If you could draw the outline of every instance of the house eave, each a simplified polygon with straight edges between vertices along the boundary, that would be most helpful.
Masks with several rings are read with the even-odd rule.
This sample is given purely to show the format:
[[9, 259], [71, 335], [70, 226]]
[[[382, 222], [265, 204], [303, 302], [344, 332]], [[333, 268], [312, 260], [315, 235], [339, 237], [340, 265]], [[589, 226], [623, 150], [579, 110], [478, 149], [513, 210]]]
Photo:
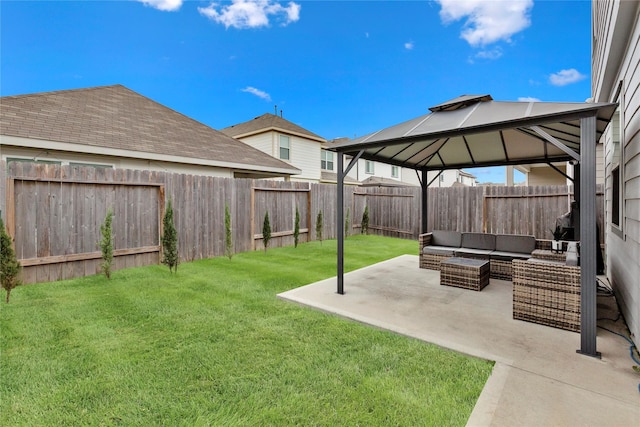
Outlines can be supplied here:
[[313, 140], [320, 143], [324, 143], [328, 142], [324, 139], [306, 134], [271, 126], [273, 127], [264, 128], [253, 131], [243, 133], [243, 134], [234, 135], [233, 138], [240, 139], [265, 133], [272, 132], [276, 132], [290, 135], [299, 137], [310, 140]]
[[293, 167], [289, 168], [282, 168], [267, 166], [259, 166], [233, 162], [229, 162], [163, 154], [145, 152], [104, 147], [83, 145], [65, 142], [44, 140], [6, 135], [0, 135], [0, 145], [30, 148], [45, 150], [52, 150], [86, 154], [118, 157], [176, 163], [223, 168], [237, 171], [264, 172], [271, 174], [284, 175], [296, 175], [301, 173], [301, 170]]

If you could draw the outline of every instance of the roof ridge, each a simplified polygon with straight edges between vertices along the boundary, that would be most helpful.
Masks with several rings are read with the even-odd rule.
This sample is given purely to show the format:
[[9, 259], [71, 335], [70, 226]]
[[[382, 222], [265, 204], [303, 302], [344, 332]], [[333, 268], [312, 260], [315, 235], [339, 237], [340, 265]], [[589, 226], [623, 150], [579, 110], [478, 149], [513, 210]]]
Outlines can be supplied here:
[[292, 121], [273, 113], [266, 112], [251, 119], [222, 128], [220, 131], [234, 137], [248, 133], [250, 134], [258, 132], [263, 132], [271, 130], [277, 130], [293, 134], [303, 135], [309, 138], [325, 141], [327, 139], [311, 131]]

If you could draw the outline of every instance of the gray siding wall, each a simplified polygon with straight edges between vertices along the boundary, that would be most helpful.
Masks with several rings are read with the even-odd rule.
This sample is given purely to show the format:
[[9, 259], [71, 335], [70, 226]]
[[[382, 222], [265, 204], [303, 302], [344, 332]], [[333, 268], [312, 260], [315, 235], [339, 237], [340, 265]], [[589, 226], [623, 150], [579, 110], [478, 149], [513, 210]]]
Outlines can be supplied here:
[[[621, 205], [622, 214], [621, 227], [617, 227], [611, 223], [612, 195], [613, 143], [614, 130], [612, 125], [603, 137], [605, 169], [605, 227], [607, 252], [607, 276], [611, 281], [617, 294], [619, 303], [636, 344], [640, 343], [640, 67], [640, 25], [638, 21], [639, 3], [614, 1], [610, 2], [593, 1], [593, 24], [594, 38], [592, 66], [593, 93], [596, 101], [621, 102], [621, 165], [623, 172], [620, 184], [623, 190]], [[620, 97], [615, 97], [621, 81]]]

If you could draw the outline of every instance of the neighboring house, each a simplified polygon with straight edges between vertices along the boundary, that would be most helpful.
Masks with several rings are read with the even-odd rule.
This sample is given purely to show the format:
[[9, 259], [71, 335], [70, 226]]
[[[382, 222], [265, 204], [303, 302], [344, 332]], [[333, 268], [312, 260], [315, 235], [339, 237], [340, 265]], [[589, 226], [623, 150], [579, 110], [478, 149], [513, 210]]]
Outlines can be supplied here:
[[474, 187], [478, 185], [477, 178], [473, 175], [463, 170], [448, 169], [450, 170], [445, 170], [438, 176], [438, 171], [428, 171], [428, 177], [429, 181], [434, 180], [430, 187], [441, 187], [464, 186]]
[[[344, 183], [348, 183], [349, 179], [358, 181], [365, 185], [370, 185], [393, 186], [401, 185], [419, 186], [420, 182], [415, 170], [369, 160], [359, 159], [350, 171]], [[462, 170], [445, 170], [431, 185], [431, 187], [450, 187], [455, 185], [476, 186], [477, 182], [476, 177]], [[323, 158], [322, 169], [335, 173], [335, 153], [323, 149], [322, 154]], [[326, 148], [333, 144], [347, 140], [349, 138], [340, 138], [328, 142], [324, 147]], [[332, 159], [331, 168], [326, 170], [324, 161], [325, 157]], [[430, 171], [428, 175], [429, 182], [439, 174], [437, 171]], [[345, 165], [349, 164], [351, 158], [347, 156], [344, 161]]]
[[525, 176], [524, 185], [528, 186], [547, 185], [572, 185], [571, 181], [564, 175], [573, 176], [568, 173], [570, 168], [572, 173], [571, 165], [565, 162], [561, 162], [559, 163], [553, 163], [553, 166], [559, 170], [557, 170], [546, 164], [518, 165], [514, 166], [514, 169], [522, 173]]
[[[513, 167], [525, 176], [525, 181], [524, 185], [528, 186], [545, 185], [573, 185], [572, 180], [568, 179], [567, 176], [574, 178], [573, 166], [568, 162], [563, 162], [559, 163], [553, 163], [555, 169], [547, 164], [517, 165]], [[602, 184], [605, 182], [604, 159], [604, 144], [598, 143], [596, 146], [596, 184]]]
[[295, 167], [302, 171], [291, 179], [298, 181], [320, 182], [322, 178], [321, 167], [321, 148], [326, 139], [295, 124], [277, 115], [267, 113], [251, 120], [222, 129], [223, 133]]
[[609, 1], [592, 1], [592, 95], [595, 102], [617, 102], [619, 106], [607, 131], [603, 136], [605, 176], [605, 231], [607, 275], [613, 286], [624, 317], [636, 344], [640, 344], [640, 110], [640, 70], [639, 64], [640, 44], [640, 2], [613, 0]]
[[113, 168], [124, 168], [167, 171], [181, 173], [227, 177], [257, 178], [286, 177], [301, 172], [295, 167], [269, 156], [199, 122], [139, 94], [121, 85], [108, 86], [1, 97], [0, 102], [0, 153], [3, 160], [53, 163]]

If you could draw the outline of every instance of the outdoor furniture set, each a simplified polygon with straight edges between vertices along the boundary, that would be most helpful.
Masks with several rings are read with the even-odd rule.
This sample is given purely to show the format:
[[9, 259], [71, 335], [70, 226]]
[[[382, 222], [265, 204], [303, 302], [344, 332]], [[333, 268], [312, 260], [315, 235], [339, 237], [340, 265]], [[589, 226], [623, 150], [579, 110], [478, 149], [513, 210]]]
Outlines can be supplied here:
[[[448, 258], [456, 257], [480, 259], [490, 261], [490, 278], [512, 280], [512, 259], [529, 259], [538, 245], [535, 236], [480, 233], [435, 230], [430, 233], [426, 233], [419, 236], [420, 250], [420, 267], [435, 270], [440, 270], [440, 262]], [[539, 246], [544, 247], [549, 241], [544, 241]]]
[[[479, 233], [463, 233], [452, 231], [433, 230], [433, 232], [420, 235], [420, 268], [439, 270], [441, 284], [479, 291], [489, 284], [489, 278], [513, 281], [513, 318], [578, 332], [580, 328], [580, 267], [576, 265], [577, 257], [567, 257], [567, 253], [558, 253], [551, 251], [551, 242], [547, 240], [537, 240], [532, 236]], [[567, 249], [566, 241], [563, 248]]]

